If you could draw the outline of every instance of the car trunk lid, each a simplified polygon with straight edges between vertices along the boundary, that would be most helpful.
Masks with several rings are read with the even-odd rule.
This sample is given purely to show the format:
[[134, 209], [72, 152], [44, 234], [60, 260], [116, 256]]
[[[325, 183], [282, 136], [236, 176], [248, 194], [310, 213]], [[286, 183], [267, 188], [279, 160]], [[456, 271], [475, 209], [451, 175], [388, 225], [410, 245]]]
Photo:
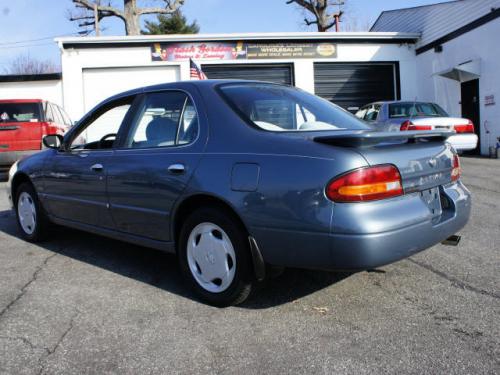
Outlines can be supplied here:
[[469, 124], [469, 120], [461, 118], [447, 117], [415, 117], [411, 119], [411, 123], [415, 125], [422, 126], [430, 126], [432, 130], [455, 130], [455, 126], [465, 126]]
[[434, 131], [426, 132], [419, 131], [397, 132], [360, 132], [337, 134], [333, 133], [318, 135], [313, 138], [316, 142], [324, 143], [336, 146], [352, 148], [365, 158], [369, 165], [392, 164], [398, 168], [402, 178], [403, 188], [406, 193], [427, 190], [451, 182], [451, 172], [453, 168], [453, 152], [450, 146], [445, 142], [447, 137], [455, 133]]

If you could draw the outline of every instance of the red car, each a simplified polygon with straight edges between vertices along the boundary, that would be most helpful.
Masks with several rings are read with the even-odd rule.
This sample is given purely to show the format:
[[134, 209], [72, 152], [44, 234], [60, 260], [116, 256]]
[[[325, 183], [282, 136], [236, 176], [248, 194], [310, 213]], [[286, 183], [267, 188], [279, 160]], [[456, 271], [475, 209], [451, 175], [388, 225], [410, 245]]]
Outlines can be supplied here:
[[0, 100], [0, 175], [8, 171], [11, 165], [24, 156], [32, 154], [42, 149], [42, 138], [48, 134], [59, 134], [64, 135], [71, 125], [71, 120], [63, 109], [54, 103], [39, 99], [9, 99], [7, 100]]

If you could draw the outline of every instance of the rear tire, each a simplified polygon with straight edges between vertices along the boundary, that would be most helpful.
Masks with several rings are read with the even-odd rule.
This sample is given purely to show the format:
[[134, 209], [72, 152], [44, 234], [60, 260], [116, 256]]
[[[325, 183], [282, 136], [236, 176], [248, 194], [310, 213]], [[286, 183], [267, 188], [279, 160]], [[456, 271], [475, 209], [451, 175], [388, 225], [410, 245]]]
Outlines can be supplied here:
[[22, 236], [26, 240], [30, 242], [38, 242], [42, 241], [46, 238], [50, 225], [49, 221], [39, 201], [38, 196], [32, 185], [29, 183], [22, 183], [17, 189], [15, 197], [15, 208], [17, 223]]
[[178, 254], [181, 269], [188, 282], [199, 297], [204, 301], [213, 306], [224, 307], [241, 303], [247, 299], [252, 289], [254, 282], [248, 237], [247, 233], [236, 221], [233, 216], [223, 210], [210, 207], [198, 209], [189, 215], [182, 225], [179, 241]]

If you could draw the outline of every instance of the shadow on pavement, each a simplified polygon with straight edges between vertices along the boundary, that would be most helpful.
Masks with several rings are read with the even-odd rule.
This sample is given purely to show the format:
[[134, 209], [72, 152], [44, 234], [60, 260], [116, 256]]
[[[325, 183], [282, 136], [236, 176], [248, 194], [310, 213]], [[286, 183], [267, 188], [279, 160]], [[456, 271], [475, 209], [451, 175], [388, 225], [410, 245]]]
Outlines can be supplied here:
[[[54, 252], [165, 290], [183, 297], [198, 301], [196, 297], [184, 281], [177, 265], [176, 257], [159, 251], [114, 240], [84, 232], [67, 228], [55, 227], [50, 236], [51, 240], [38, 244], [41, 247]], [[287, 269], [283, 274], [276, 278], [267, 281], [260, 286], [255, 294], [238, 308], [263, 309], [287, 303], [308, 295], [338, 282], [351, 275], [347, 273], [330, 273], [326, 272], [291, 269]], [[0, 211], [0, 231], [12, 236], [20, 238], [14, 215], [11, 211]]]

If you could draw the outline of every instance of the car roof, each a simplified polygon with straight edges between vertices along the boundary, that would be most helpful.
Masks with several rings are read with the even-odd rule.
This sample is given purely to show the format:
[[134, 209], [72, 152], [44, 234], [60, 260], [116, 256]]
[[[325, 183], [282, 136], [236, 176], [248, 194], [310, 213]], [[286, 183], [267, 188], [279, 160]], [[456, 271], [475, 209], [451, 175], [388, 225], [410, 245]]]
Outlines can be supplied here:
[[371, 105], [380, 104], [378, 105], [389, 104], [426, 104], [428, 103], [435, 104], [435, 103], [428, 101], [423, 101], [399, 100], [394, 100], [390, 101], [379, 101], [370, 103], [363, 106], [363, 107]]
[[187, 85], [201, 87], [213, 87], [221, 84], [228, 83], [239, 83], [243, 84], [256, 83], [262, 84], [277, 85], [287, 87], [292, 87], [284, 84], [263, 81], [253, 80], [231, 79], [208, 79], [206, 80], [193, 80], [179, 81], [159, 84], [141, 87], [123, 92], [115, 95], [104, 101], [106, 102], [122, 98], [129, 96], [147, 92], [181, 88]]

